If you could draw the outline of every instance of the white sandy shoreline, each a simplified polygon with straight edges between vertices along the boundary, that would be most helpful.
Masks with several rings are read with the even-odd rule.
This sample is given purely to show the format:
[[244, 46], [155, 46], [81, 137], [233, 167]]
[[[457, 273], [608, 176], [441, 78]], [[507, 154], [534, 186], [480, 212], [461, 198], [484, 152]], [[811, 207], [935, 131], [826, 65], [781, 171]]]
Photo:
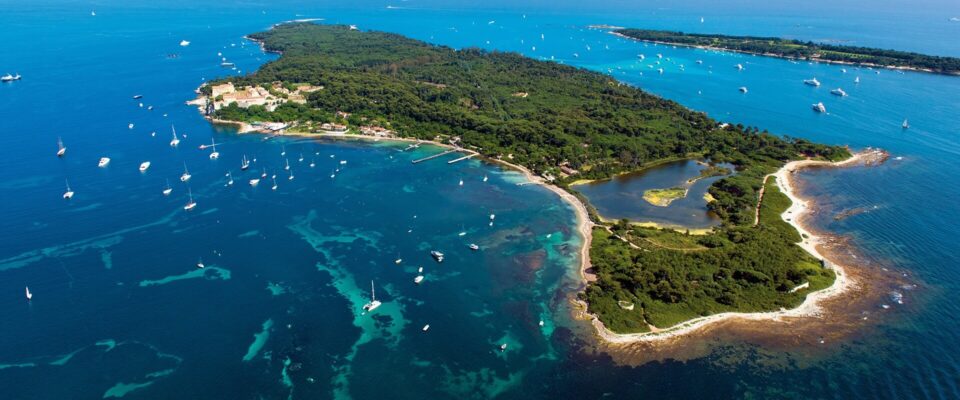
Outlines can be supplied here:
[[792, 205], [780, 216], [788, 223], [796, 229], [804, 239], [798, 245], [819, 260], [825, 260], [827, 266], [833, 269], [836, 275], [834, 283], [826, 288], [809, 294], [801, 305], [792, 309], [783, 309], [779, 311], [749, 313], [737, 312], [727, 312], [689, 320], [674, 326], [650, 332], [630, 334], [619, 334], [608, 330], [596, 316], [591, 315], [592, 323], [597, 330], [600, 337], [611, 343], [659, 342], [672, 339], [698, 331], [709, 325], [722, 321], [734, 320], [759, 321], [781, 321], [785, 318], [817, 317], [822, 314], [822, 303], [849, 290], [855, 286], [855, 282], [847, 275], [845, 267], [823, 256], [816, 248], [822, 241], [821, 237], [812, 233], [798, 221], [811, 211], [811, 202], [798, 196], [792, 184], [790, 174], [800, 169], [817, 166], [842, 167], [869, 161], [886, 154], [878, 150], [871, 150], [857, 153], [848, 159], [840, 162], [834, 162], [803, 160], [789, 162], [773, 174], [781, 191], [791, 199]]

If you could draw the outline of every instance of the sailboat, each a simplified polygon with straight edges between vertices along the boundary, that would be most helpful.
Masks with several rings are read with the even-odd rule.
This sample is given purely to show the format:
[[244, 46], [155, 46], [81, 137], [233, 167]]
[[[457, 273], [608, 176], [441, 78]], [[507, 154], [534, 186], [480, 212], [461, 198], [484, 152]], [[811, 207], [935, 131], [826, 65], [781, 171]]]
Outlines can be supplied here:
[[74, 193], [70, 187], [69, 182], [65, 180], [66, 186], [66, 190], [63, 195], [63, 198], [67, 200], [71, 199], [74, 195]]
[[62, 157], [65, 155], [66, 149], [61, 138], [58, 137], [58, 149], [57, 153], [56, 153], [58, 157]]
[[463, 224], [461, 224], [461, 230], [458, 235], [459, 236], [465, 236], [467, 233], [464, 228]]
[[285, 164], [284, 169], [286, 170], [290, 170], [290, 167], [289, 162], [286, 158], [285, 160]]
[[281, 156], [285, 156], [286, 155], [285, 146], [282, 145], [281, 148]]
[[855, 84], [859, 84], [860, 82], [860, 78], [861, 77], [857, 76], [854, 81]]
[[197, 268], [202, 269], [206, 268], [205, 267], [205, 265], [203, 262], [201, 257], [196, 264]]
[[487, 182], [488, 181], [488, 177], [485, 175], [483, 178], [483, 182]]
[[264, 167], [262, 170], [261, 178], [266, 178], [267, 176], [267, 174]]
[[215, 140], [212, 139], [211, 142], [212, 151], [209, 157], [212, 160], [216, 160], [218, 159], [220, 154], [216, 149], [216, 145]]
[[172, 192], [172, 188], [169, 184], [169, 180], [167, 180], [166, 185], [167, 186], [163, 189], [162, 194], [165, 196], [169, 196]]
[[902, 129], [907, 129], [909, 128], [909, 124], [907, 119], [904, 119], [903, 123], [902, 124]]
[[375, 298], [375, 290], [373, 281], [371, 279], [371, 301], [367, 303], [363, 306], [363, 311], [370, 312], [379, 307], [382, 303]]
[[313, 159], [311, 159], [311, 163], [310, 161], [309, 167], [313, 168], [316, 165]]
[[169, 143], [171, 147], [177, 147], [180, 141], [176, 133], [175, 128], [172, 124], [171, 126], [172, 130], [172, 139]]
[[246, 157], [244, 153], [242, 160], [241, 166], [241, 170], [244, 171], [248, 169], [250, 164], [249, 160]]
[[464, 183], [462, 179], [460, 179], [459, 182], [459, 186], [463, 186]]
[[234, 183], [234, 181], [232, 177], [232, 173], [228, 171], [227, 174], [228, 180], [226, 184], [226, 186], [232, 186]]
[[181, 182], [186, 182], [190, 180], [192, 176], [189, 172], [185, 163], [184, 161], [185, 172], [180, 177]]
[[303, 154], [301, 152], [299, 156], [298, 162], [303, 162], [304, 160]]
[[293, 180], [294, 178], [294, 176], [291, 170], [289, 173], [288, 180]]
[[26, 298], [28, 301], [32, 300], [33, 295], [30, 291], [28, 287], [25, 287], [25, 294]]
[[183, 208], [187, 211], [191, 210], [196, 207], [197, 203], [193, 200], [192, 196], [192, 192], [193, 191], [188, 188], [189, 201], [188, 202]]
[[271, 180], [273, 180], [273, 186], [271, 188], [272, 190], [276, 190], [278, 189], [278, 185], [276, 181], [275, 177]]

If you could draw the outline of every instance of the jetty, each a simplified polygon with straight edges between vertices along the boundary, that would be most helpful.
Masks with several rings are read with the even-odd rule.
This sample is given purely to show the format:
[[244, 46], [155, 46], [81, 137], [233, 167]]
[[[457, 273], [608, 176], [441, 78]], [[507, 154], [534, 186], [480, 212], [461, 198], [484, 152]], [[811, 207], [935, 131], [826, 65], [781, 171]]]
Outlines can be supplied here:
[[415, 160], [412, 161], [413, 164], [415, 164], [426, 161], [446, 155], [455, 152], [459, 151], [459, 149], [451, 149], [443, 152], [422, 158]]
[[465, 156], [455, 159], [451, 160], [446, 163], [450, 164], [453, 164], [460, 161], [469, 159], [477, 155], [477, 153], [472, 153]]

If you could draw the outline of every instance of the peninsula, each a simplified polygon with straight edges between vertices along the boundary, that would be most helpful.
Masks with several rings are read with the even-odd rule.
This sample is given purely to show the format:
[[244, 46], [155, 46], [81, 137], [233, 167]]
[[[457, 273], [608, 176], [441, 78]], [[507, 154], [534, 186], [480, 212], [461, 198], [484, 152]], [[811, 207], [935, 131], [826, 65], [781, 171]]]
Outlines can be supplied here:
[[904, 69], [952, 75], [960, 75], [960, 58], [925, 55], [912, 52], [830, 44], [770, 37], [734, 36], [715, 34], [701, 34], [670, 31], [624, 28], [610, 30], [614, 34], [636, 40], [672, 45], [725, 50], [784, 58], [875, 67]]
[[[798, 245], [802, 237], [778, 215], [791, 204], [766, 177], [793, 160], [837, 161], [851, 157], [848, 149], [780, 137], [755, 128], [719, 123], [709, 117], [596, 72], [529, 58], [518, 54], [436, 46], [390, 33], [358, 31], [352, 27], [293, 23], [248, 36], [269, 51], [283, 54], [251, 75], [212, 82], [201, 87], [198, 102], [212, 120], [281, 128], [301, 135], [328, 134], [429, 140], [469, 151], [517, 167], [557, 192], [577, 210], [590, 254], [581, 260], [591, 281], [580, 297], [605, 328], [617, 333], [647, 332], [716, 313], [773, 311], [800, 305], [809, 294], [833, 284], [835, 272]], [[734, 165], [736, 173], [719, 180], [710, 187], [710, 207], [724, 223], [708, 234], [698, 236], [632, 225], [627, 221], [603, 224], [567, 186], [578, 179], [600, 179], [687, 157]], [[228, 103], [224, 92], [213, 93], [215, 89], [242, 93]], [[590, 218], [596, 222], [591, 243]]]

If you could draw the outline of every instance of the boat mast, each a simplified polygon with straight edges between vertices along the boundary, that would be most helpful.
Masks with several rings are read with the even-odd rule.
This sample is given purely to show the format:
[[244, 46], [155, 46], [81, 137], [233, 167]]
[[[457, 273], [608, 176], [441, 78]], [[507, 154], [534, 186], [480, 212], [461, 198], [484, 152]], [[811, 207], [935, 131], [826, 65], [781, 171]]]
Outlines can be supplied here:
[[375, 296], [375, 292], [374, 283], [372, 279], [371, 282], [371, 302], [376, 301]]

